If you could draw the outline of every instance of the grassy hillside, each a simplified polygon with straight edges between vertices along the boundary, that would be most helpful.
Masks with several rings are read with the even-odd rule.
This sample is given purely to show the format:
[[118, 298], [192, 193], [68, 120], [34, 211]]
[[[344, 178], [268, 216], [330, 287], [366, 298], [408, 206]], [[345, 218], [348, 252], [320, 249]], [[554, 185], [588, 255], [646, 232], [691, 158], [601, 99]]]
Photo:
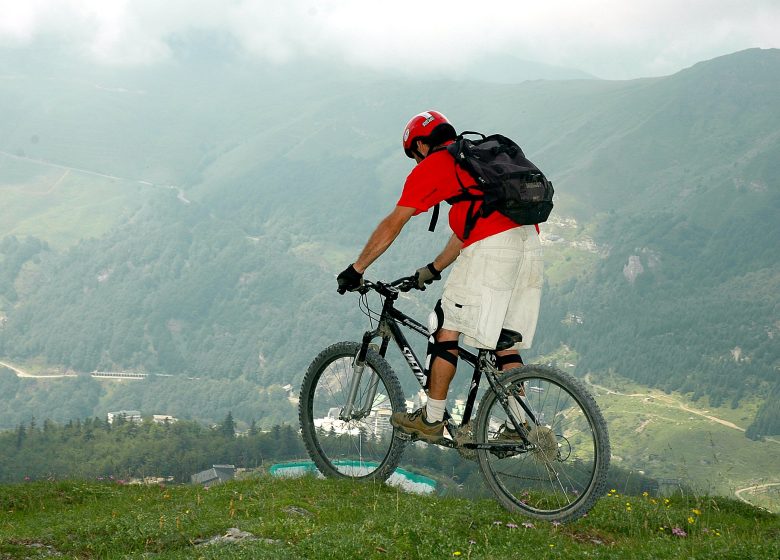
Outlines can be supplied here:
[[[533, 521], [503, 511], [493, 500], [471, 501], [410, 495], [384, 485], [308, 479], [278, 480], [264, 477], [257, 480], [224, 484], [207, 490], [191, 486], [125, 486], [114, 483], [84, 482], [45, 482], [0, 487], [0, 558], [65, 556], [83, 558], [272, 558], [276, 559], [417, 558], [465, 558], [506, 559], [524, 557], [544, 559], [564, 558], [663, 559], [770, 559], [780, 555], [780, 521], [778, 517], [732, 500], [691, 495], [666, 498], [620, 495], [613, 491], [601, 500], [586, 518], [565, 526]], [[235, 527], [257, 538], [237, 543], [203, 544]]]
[[52, 165], [0, 152], [0, 239], [7, 236], [31, 236], [46, 240], [53, 248], [64, 249], [83, 239], [100, 237], [121, 222], [126, 221], [150, 194], [150, 188], [135, 181], [98, 175], [81, 170]]

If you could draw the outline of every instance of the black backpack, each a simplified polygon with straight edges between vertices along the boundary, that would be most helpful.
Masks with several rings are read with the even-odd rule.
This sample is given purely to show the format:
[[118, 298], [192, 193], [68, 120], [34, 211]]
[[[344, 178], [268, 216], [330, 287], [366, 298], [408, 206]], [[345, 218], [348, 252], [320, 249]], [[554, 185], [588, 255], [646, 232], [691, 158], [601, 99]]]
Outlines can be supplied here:
[[[446, 147], [457, 163], [473, 177], [477, 184], [472, 187], [465, 187], [456, 174], [462, 193], [446, 200], [451, 204], [466, 200], [471, 200], [465, 226], [464, 239], [468, 238], [477, 220], [497, 211], [519, 224], [528, 225], [538, 224], [546, 221], [553, 207], [553, 185], [536, 166], [526, 158], [521, 148], [510, 139], [498, 134], [487, 136], [480, 133], [466, 131], [457, 136], [455, 142]], [[434, 231], [439, 209], [438, 204], [434, 209], [429, 231]], [[473, 141], [465, 138], [466, 134], [477, 135], [482, 138]], [[484, 201], [477, 212], [473, 211], [477, 200]]]

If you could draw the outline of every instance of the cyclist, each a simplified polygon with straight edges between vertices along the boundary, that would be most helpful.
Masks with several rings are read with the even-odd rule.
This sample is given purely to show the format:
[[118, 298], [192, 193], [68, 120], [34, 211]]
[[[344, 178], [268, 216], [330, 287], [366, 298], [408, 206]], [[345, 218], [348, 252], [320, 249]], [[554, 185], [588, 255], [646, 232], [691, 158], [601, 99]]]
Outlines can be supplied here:
[[[522, 334], [522, 341], [509, 350], [495, 352], [497, 365], [503, 370], [523, 364], [517, 349], [529, 348], [535, 332], [539, 309], [542, 280], [542, 253], [537, 226], [520, 225], [498, 212], [479, 218], [468, 236], [464, 236], [466, 219], [471, 200], [452, 203], [449, 215], [449, 223], [453, 233], [443, 250], [432, 262], [418, 269], [414, 274], [419, 290], [441, 278], [441, 271], [455, 263], [445, 285], [442, 296], [432, 314], [432, 341], [428, 353], [429, 390], [427, 404], [413, 413], [399, 412], [392, 415], [391, 423], [402, 432], [412, 434], [425, 441], [435, 443], [443, 438], [447, 391], [456, 371], [458, 339], [463, 335], [464, 343], [477, 348], [495, 349], [503, 328]], [[466, 187], [475, 186], [475, 180], [457, 164], [445, 148], [456, 139], [456, 131], [444, 115], [436, 111], [427, 111], [414, 116], [405, 127], [402, 141], [405, 154], [416, 161], [416, 165], [407, 178], [397, 205], [377, 226], [356, 261], [339, 274], [337, 279], [340, 293], [360, 288], [364, 272], [393, 242], [409, 219], [462, 192], [459, 180]], [[504, 426], [501, 437], [508, 439], [519, 436], [508, 426]]]

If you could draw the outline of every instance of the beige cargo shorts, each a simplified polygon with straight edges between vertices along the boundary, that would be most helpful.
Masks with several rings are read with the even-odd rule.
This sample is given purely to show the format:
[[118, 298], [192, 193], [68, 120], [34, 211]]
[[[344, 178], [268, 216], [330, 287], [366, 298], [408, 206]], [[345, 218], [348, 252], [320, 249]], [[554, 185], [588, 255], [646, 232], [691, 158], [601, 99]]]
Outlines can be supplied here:
[[541, 241], [534, 225], [517, 227], [473, 243], [461, 251], [445, 284], [441, 302], [444, 316], [443, 328], [463, 333], [465, 344], [477, 348], [495, 349], [502, 327], [520, 332], [524, 339], [514, 348], [523, 349], [530, 348], [536, 328], [539, 311], [543, 278], [543, 264]]

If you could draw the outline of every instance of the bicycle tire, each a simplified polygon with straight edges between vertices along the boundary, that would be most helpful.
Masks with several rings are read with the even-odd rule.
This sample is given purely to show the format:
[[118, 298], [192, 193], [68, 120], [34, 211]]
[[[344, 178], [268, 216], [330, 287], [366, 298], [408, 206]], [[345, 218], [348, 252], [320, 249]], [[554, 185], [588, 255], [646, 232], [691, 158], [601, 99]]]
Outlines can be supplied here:
[[[564, 372], [548, 366], [527, 365], [504, 372], [500, 378], [501, 383], [516, 393], [521, 391], [538, 422], [528, 421], [529, 439], [535, 443], [522, 453], [502, 455], [501, 450], [480, 449], [477, 453], [480, 470], [487, 484], [503, 506], [531, 517], [548, 521], [569, 522], [585, 514], [605, 492], [610, 458], [610, 445], [606, 423], [594, 399], [581, 383]], [[491, 390], [485, 393], [480, 401], [475, 434], [475, 443], [505, 442], [497, 425], [508, 417], [495, 392]]]
[[337, 419], [337, 412], [344, 407], [353, 373], [352, 363], [360, 348], [359, 342], [339, 342], [324, 349], [311, 363], [303, 380], [299, 401], [299, 419], [304, 443], [310, 457], [320, 472], [326, 477], [384, 481], [391, 476], [398, 465], [406, 442], [394, 436], [396, 431], [389, 423], [389, 414], [406, 409], [404, 394], [396, 375], [385, 359], [372, 349], [368, 350], [357, 402], [364, 396], [373, 370], [379, 378], [379, 386], [371, 407], [371, 415], [366, 418], [344, 422]]

